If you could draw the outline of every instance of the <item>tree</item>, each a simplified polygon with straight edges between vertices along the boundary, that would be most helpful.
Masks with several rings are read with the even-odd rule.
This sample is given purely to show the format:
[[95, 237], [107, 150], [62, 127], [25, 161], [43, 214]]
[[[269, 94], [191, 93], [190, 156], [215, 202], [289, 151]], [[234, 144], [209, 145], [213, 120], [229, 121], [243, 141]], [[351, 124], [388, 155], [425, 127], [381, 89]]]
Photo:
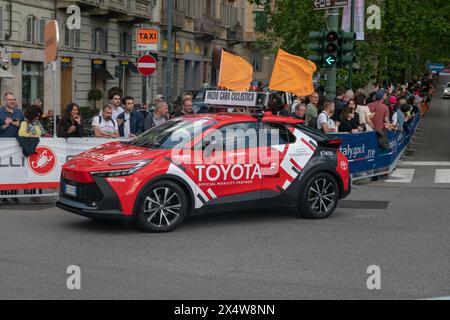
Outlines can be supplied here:
[[[450, 11], [450, 0], [366, 0], [366, 6], [374, 4], [381, 6], [382, 16], [382, 30], [366, 30], [366, 41], [357, 41], [357, 59], [360, 69], [355, 72], [354, 81], [355, 87], [362, 86], [370, 81], [380, 81], [385, 80], [402, 81], [425, 71], [426, 63], [431, 61], [450, 62], [450, 42], [448, 38], [450, 31], [450, 20], [447, 16]], [[259, 42], [261, 46], [273, 43], [279, 43], [282, 48], [291, 53], [305, 57], [310, 54], [307, 47], [309, 42], [308, 35], [309, 31], [318, 30], [327, 28], [323, 10], [312, 10], [313, 0], [249, 0], [250, 2], [264, 7], [269, 19], [269, 30]]]

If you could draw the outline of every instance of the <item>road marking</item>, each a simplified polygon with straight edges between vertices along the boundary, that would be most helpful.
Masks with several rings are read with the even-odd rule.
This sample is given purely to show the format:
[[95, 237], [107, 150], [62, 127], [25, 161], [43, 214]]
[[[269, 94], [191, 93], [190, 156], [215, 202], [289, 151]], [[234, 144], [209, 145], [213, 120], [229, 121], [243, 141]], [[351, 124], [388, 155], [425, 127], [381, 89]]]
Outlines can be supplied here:
[[436, 171], [434, 183], [439, 184], [450, 184], [450, 169], [437, 169]]
[[450, 162], [442, 162], [424, 161], [400, 161], [399, 165], [408, 166], [426, 166], [443, 167], [450, 166]]
[[389, 179], [385, 180], [386, 182], [391, 183], [411, 183], [414, 177], [415, 169], [396, 169], [391, 175]]
[[447, 297], [438, 297], [434, 298], [424, 299], [422, 300], [428, 300], [428, 301], [432, 300], [439, 301], [445, 301], [449, 300], [450, 302], [450, 296], [445, 296]]

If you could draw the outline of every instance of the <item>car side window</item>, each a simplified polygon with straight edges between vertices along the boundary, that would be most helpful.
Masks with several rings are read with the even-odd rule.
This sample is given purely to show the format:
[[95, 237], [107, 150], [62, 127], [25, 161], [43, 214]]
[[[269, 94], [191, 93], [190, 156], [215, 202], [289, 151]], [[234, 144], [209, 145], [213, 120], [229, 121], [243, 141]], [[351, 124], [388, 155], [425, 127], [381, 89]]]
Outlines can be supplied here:
[[288, 129], [285, 124], [279, 123], [263, 123], [262, 129], [264, 129], [264, 133], [259, 135], [260, 137], [260, 146], [264, 146], [281, 145], [291, 144], [296, 142], [296, 138]]
[[257, 147], [257, 129], [256, 122], [244, 122], [240, 123], [236, 123], [223, 126], [219, 130], [223, 139], [223, 150], [233, 150], [245, 148], [252, 148]]

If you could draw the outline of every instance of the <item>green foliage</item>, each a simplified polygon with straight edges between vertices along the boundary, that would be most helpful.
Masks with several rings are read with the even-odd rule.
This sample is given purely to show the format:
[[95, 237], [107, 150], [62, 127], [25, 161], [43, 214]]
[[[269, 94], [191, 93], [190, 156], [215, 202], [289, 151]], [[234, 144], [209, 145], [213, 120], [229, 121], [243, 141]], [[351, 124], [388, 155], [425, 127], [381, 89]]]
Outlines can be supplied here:
[[[450, 62], [450, 21], [448, 17], [450, 10], [450, 0], [366, 0], [366, 6], [376, 4], [381, 7], [382, 15], [382, 30], [366, 30], [366, 41], [357, 41], [357, 63], [361, 66], [354, 74], [354, 86], [359, 87], [371, 81], [381, 81], [387, 79], [401, 81], [425, 71], [426, 62]], [[262, 47], [275, 43], [290, 53], [306, 57], [311, 54], [307, 47], [309, 42], [308, 35], [309, 31], [327, 29], [324, 17], [325, 10], [312, 10], [313, 0], [250, 0], [248, 2], [264, 6], [269, 17], [268, 30], [264, 39], [260, 39], [258, 44]]]
[[91, 101], [99, 101], [103, 98], [103, 94], [101, 90], [97, 89], [91, 89], [88, 93], [88, 100]]

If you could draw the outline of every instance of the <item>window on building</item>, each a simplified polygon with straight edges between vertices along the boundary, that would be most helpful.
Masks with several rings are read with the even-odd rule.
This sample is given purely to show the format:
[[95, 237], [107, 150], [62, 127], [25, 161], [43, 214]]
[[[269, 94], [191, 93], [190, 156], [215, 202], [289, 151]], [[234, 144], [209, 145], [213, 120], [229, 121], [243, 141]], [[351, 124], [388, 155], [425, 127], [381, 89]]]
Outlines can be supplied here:
[[81, 30], [79, 29], [74, 29], [76, 30], [72, 30], [74, 37], [74, 47], [76, 48], [80, 48], [81, 46]]
[[67, 26], [67, 25], [64, 24], [64, 46], [69, 47], [70, 47], [70, 31]]
[[64, 25], [64, 46], [65, 46], [69, 48], [80, 48], [81, 46], [81, 29], [77, 29], [69, 30], [67, 26], [68, 25]]
[[44, 83], [44, 78], [43, 63], [29, 62], [24, 61], [22, 64], [22, 107], [25, 111], [37, 98], [43, 99], [44, 93], [43, 85]]
[[4, 36], [3, 21], [3, 9], [4, 8], [0, 7], [0, 40], [4, 40]]
[[263, 57], [263, 56], [260, 50], [252, 50], [251, 55], [251, 63], [253, 67], [253, 68], [256, 72], [260, 72], [262, 71]]
[[31, 43], [36, 43], [37, 19], [33, 16], [28, 16], [26, 19], [26, 40], [24, 41]]
[[45, 27], [47, 20], [44, 18], [43, 18], [39, 20], [39, 34], [38, 43], [40, 44], [44, 44], [44, 39]]
[[131, 34], [125, 31], [123, 32], [121, 32], [119, 38], [119, 44], [120, 52], [128, 54], [131, 54]]
[[254, 28], [255, 32], [266, 32], [268, 27], [268, 17], [266, 12], [262, 11], [255, 11], [254, 14]]
[[94, 51], [107, 51], [107, 31], [106, 31], [101, 28], [96, 28], [93, 33], [93, 47]]

